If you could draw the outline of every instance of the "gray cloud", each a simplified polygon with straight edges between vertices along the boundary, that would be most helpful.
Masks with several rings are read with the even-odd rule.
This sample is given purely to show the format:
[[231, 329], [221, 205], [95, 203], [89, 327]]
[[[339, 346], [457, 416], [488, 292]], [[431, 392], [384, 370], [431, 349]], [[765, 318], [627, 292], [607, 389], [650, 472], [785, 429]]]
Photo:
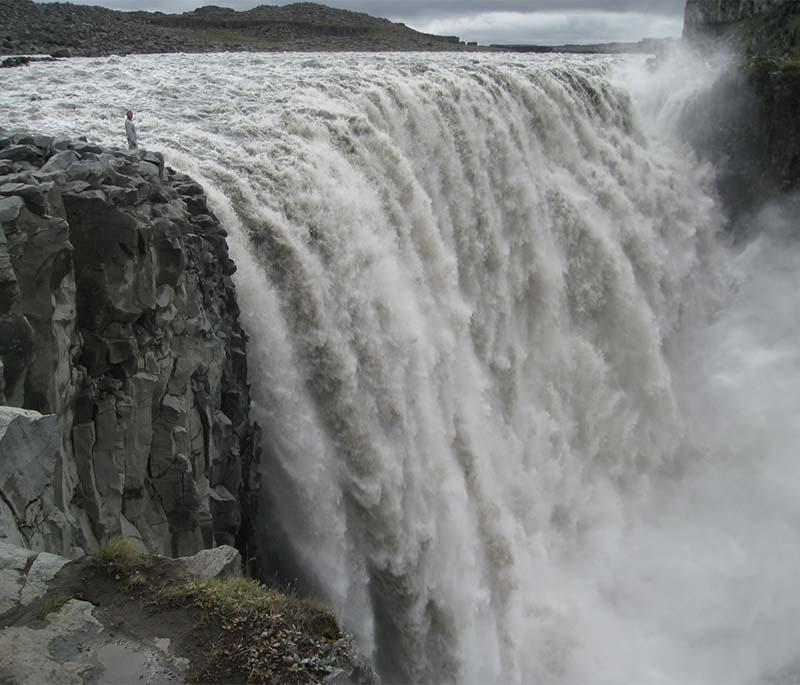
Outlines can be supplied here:
[[[595, 42], [622, 40], [637, 40], [644, 37], [678, 36], [681, 30], [684, 0], [337, 0], [329, 0], [324, 4], [401, 21], [418, 30], [449, 35], [458, 35], [467, 40], [476, 40], [482, 43], [532, 43]], [[177, 12], [187, 11], [203, 4], [218, 4], [240, 9], [249, 9], [265, 2], [261, 0], [93, 0], [81, 4], [97, 4], [114, 9]]]
[[569, 12], [535, 12], [531, 13], [503, 12], [476, 13], [417, 22], [415, 28], [429, 33], [459, 35], [463, 40], [477, 41], [482, 44], [524, 43], [557, 44], [571, 43], [634, 42], [646, 37], [655, 38], [680, 36], [683, 23], [681, 16], [652, 15], [643, 13], [619, 13], [588, 11]]

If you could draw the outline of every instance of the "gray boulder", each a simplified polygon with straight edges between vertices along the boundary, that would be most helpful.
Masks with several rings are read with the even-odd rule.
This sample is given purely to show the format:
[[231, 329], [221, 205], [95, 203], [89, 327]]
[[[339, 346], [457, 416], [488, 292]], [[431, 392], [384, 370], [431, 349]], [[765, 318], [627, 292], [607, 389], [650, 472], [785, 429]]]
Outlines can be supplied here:
[[70, 549], [69, 524], [64, 513], [68, 508], [60, 495], [62, 491], [60, 480], [64, 475], [58, 472], [62, 461], [61, 440], [57, 417], [53, 415], [43, 416], [37, 412], [9, 407], [0, 407], [0, 490], [6, 511], [4, 516], [0, 516], [0, 534], [4, 539], [25, 541], [26, 546], [63, 552]]
[[231, 576], [238, 577], [242, 576], [242, 562], [240, 553], [234, 548], [226, 545], [203, 550], [190, 557], [180, 557], [176, 560], [182, 563], [187, 573], [198, 578], [204, 578], [227, 577]]

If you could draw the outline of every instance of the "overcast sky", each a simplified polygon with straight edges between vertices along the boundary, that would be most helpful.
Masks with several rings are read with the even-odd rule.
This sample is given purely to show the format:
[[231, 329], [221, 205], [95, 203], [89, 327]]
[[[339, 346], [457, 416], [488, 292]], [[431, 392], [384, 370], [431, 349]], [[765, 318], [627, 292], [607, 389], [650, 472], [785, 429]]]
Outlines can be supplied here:
[[[363, 12], [403, 22], [417, 30], [446, 35], [458, 35], [465, 40], [476, 40], [482, 43], [556, 43], [579, 42], [635, 41], [645, 37], [679, 36], [682, 30], [684, 0], [328, 0], [323, 4]], [[246, 10], [260, 4], [289, 4], [285, 2], [266, 2], [262, 0], [92, 0], [80, 4], [93, 4], [121, 10], [159, 10], [167, 12], [183, 12], [205, 4], [215, 4]]]

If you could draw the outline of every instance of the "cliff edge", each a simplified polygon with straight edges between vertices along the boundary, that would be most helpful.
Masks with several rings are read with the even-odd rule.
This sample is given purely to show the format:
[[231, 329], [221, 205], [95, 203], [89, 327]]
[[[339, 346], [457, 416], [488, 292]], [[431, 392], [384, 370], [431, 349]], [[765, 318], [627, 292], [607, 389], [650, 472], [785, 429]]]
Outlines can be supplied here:
[[352, 639], [340, 630], [330, 610], [315, 602], [280, 593], [241, 576], [241, 560], [237, 551], [225, 545], [175, 560], [138, 553], [126, 541], [111, 539], [93, 556], [74, 561], [44, 552], [39, 553], [0, 542], [0, 682], [71, 685], [86, 683], [257, 683], [291, 685], [322, 683], [329, 685], [377, 685], [379, 681], [357, 651]]
[[117, 535], [128, 539], [140, 550], [177, 558], [220, 544], [236, 545], [247, 555], [248, 519], [256, 507], [258, 435], [250, 420], [246, 352], [224, 229], [207, 205], [202, 187], [166, 166], [160, 154], [106, 149], [82, 140], [70, 140], [0, 129], [0, 406], [0, 509], [0, 540], [72, 558], [97, 551], [99, 543]]
[[773, 198], [795, 192], [800, 186], [800, 74], [800, 0], [687, 0], [684, 35], [690, 45], [706, 54], [721, 50], [733, 56], [731, 67], [718, 79], [711, 91], [700, 97], [688, 111], [686, 125], [687, 137], [700, 154], [712, 160], [718, 168], [721, 195], [734, 221]]

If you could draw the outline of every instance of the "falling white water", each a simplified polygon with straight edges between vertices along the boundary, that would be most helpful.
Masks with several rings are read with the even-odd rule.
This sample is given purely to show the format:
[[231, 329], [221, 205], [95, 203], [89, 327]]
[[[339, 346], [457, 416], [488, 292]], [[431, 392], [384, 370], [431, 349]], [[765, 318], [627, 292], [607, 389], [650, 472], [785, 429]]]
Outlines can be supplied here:
[[[0, 124], [86, 134], [105, 143], [122, 143], [124, 110], [136, 110], [142, 142], [202, 181], [229, 232], [250, 358], [255, 417], [264, 428], [265, 533], [291, 547], [283, 554], [332, 605], [389, 683], [720, 685], [799, 682], [800, 598], [794, 577], [800, 561], [800, 431], [795, 409], [800, 387], [799, 249], [769, 232], [737, 254], [723, 245], [721, 215], [709, 194], [714, 178], [673, 137], [675, 100], [657, 95], [664, 78], [607, 58], [395, 55], [288, 55], [134, 56], [39, 65], [0, 76]], [[761, 218], [768, 227], [779, 223], [777, 210]], [[704, 71], [692, 68], [693, 81], [702, 86]]]

